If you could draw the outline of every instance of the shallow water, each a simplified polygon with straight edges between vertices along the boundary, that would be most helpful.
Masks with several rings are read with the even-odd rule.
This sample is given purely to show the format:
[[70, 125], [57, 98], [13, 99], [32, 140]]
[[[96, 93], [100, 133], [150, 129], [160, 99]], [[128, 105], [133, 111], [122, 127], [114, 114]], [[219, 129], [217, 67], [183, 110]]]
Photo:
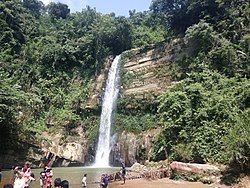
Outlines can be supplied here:
[[[70, 188], [81, 188], [81, 181], [84, 174], [87, 174], [87, 180], [88, 188], [97, 188], [99, 187], [98, 183], [94, 183], [100, 181], [101, 175], [102, 174], [110, 173], [114, 172], [119, 171], [119, 168], [100, 168], [80, 167], [60, 167], [56, 168], [53, 168], [53, 179], [57, 178], [61, 178], [63, 180], [68, 180], [70, 185]], [[30, 184], [30, 188], [40, 188], [39, 181], [39, 175], [42, 170], [43, 169], [32, 169], [32, 171], [35, 175], [36, 181], [35, 181]], [[10, 180], [12, 175], [12, 171], [10, 170], [5, 170], [7, 171], [3, 171], [3, 177], [1, 185], [2, 188], [5, 183], [10, 183]]]

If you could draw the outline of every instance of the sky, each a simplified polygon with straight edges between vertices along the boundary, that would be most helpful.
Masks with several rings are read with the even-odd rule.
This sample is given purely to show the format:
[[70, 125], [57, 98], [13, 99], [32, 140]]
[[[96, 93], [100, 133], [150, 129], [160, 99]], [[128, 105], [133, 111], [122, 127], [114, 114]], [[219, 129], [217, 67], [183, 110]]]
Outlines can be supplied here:
[[151, 2], [153, 0], [40, 0], [46, 5], [52, 1], [55, 2], [60, 2], [68, 5], [72, 13], [73, 12], [80, 11], [86, 7], [86, 5], [88, 5], [92, 8], [96, 8], [97, 11], [106, 14], [104, 13], [109, 13], [114, 12], [116, 16], [128, 16], [129, 14], [129, 10], [131, 10], [135, 9], [137, 12], [142, 11], [148, 10]]

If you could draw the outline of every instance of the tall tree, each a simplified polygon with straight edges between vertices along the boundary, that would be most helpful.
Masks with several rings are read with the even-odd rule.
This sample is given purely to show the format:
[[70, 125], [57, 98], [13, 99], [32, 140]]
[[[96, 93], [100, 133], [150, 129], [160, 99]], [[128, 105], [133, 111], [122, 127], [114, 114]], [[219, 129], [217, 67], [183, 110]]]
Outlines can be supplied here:
[[34, 0], [23, 0], [23, 4], [25, 8], [27, 8], [36, 19], [40, 18], [40, 17], [43, 13], [45, 11], [45, 7], [42, 1]]
[[68, 5], [58, 2], [58, 3], [51, 2], [47, 7], [48, 11], [48, 14], [53, 18], [59, 19], [60, 18], [65, 19], [70, 12], [70, 8], [69, 10]]
[[178, 33], [182, 33], [183, 34], [188, 27], [199, 22], [201, 19], [205, 19], [211, 22], [212, 22], [216, 21], [219, 14], [220, 8], [219, 10], [218, 4], [216, 0], [167, 0], [169, 1], [163, 0], [153, 0], [152, 4], [150, 8], [154, 13], [161, 16], [166, 23], [168, 27], [169, 27]]

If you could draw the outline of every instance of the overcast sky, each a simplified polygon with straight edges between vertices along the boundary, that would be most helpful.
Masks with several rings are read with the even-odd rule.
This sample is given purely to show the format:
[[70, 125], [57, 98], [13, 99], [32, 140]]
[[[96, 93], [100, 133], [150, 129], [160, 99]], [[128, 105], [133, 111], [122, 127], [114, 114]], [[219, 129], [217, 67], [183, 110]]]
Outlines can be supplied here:
[[114, 12], [118, 17], [119, 15], [128, 16], [129, 9], [130, 10], [136, 9], [137, 11], [141, 11], [148, 10], [151, 2], [153, 0], [41, 0], [46, 6], [50, 1], [56, 2], [60, 2], [68, 5], [71, 11], [71, 12], [80, 11], [88, 5], [93, 8], [95, 7], [98, 12], [107, 13], [109, 13]]

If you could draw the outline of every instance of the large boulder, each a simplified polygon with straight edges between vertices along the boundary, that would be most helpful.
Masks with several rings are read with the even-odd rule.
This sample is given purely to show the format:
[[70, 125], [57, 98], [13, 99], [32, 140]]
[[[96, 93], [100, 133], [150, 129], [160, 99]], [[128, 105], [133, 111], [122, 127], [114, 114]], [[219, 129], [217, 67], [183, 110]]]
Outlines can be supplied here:
[[171, 170], [176, 171], [174, 172], [185, 173], [201, 174], [208, 175], [216, 175], [220, 174], [221, 170], [217, 167], [213, 165], [205, 164], [190, 163], [176, 162], [177, 161], [173, 162], [170, 165]]
[[134, 172], [139, 172], [140, 173], [146, 171], [148, 171], [148, 168], [144, 165], [138, 163], [134, 163], [131, 167], [130, 170]]

